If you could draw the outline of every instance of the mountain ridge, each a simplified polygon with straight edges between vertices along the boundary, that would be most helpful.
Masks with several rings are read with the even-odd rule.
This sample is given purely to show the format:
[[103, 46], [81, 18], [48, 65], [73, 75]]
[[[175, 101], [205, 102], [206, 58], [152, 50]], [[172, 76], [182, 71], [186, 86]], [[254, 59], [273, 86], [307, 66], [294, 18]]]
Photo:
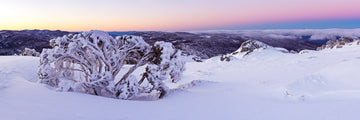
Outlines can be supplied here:
[[[170, 42], [174, 44], [176, 48], [181, 50], [187, 55], [193, 55], [201, 58], [206, 59], [219, 55], [230, 53], [238, 49], [241, 45], [244, 42], [251, 39], [257, 40], [265, 43], [271, 46], [284, 48], [288, 50], [300, 51], [306, 49], [314, 50], [323, 44], [301, 40], [289, 38], [281, 38], [275, 39], [270, 37], [258, 36], [246, 36], [241, 34], [229, 33], [202, 33], [180, 32], [172, 32], [150, 31], [140, 32], [142, 31], [127, 31], [125, 32], [108, 32], [110, 36], [115, 36], [127, 34], [139, 36], [143, 37], [146, 42], [153, 45], [157, 41], [163, 41]], [[4, 30], [0, 32], [0, 55], [10, 55], [19, 54], [26, 48], [34, 49], [39, 52], [41, 52], [43, 48], [50, 48], [49, 41], [51, 39], [72, 33], [78, 33], [76, 32], [71, 32], [56, 30], [57, 31], [45, 30], [28, 30], [16, 31]]]

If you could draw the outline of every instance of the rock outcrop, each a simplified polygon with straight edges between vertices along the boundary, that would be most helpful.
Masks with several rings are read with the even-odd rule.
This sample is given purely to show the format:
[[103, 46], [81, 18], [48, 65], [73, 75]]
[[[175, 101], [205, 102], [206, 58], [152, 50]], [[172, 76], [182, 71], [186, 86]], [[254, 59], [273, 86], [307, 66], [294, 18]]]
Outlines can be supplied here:
[[252, 52], [257, 49], [265, 49], [269, 47], [270, 47], [270, 46], [266, 44], [256, 40], [250, 40], [243, 42], [238, 50], [232, 53], [232, 55], [235, 55], [241, 53], [245, 53], [245, 55], [246, 55]]
[[345, 45], [345, 44], [350, 43], [354, 41], [354, 39], [350, 37], [343, 37], [337, 40], [331, 40], [329, 41], [325, 44], [320, 47], [319, 47], [315, 50], [319, 51], [325, 49], [341, 48]]

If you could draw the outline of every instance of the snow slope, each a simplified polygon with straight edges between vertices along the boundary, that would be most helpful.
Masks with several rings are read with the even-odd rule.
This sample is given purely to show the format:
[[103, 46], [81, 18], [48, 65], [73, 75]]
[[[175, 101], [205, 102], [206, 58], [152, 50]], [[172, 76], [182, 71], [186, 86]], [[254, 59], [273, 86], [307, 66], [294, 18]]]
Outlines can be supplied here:
[[[360, 79], [358, 74], [360, 70], [360, 45], [353, 45], [338, 49], [328, 49], [321, 51], [312, 51], [302, 54], [295, 54], [283, 53], [273, 49], [259, 50], [241, 58], [228, 62], [221, 62], [218, 56], [201, 63], [193, 62], [187, 62], [187, 69], [184, 74], [183, 80], [176, 84], [168, 84], [175, 90], [169, 95], [162, 99], [155, 101], [128, 101], [68, 92], [55, 92], [36, 82], [37, 78], [36, 72], [39, 58], [14, 56], [8, 57], [0, 57], [0, 120], [100, 120], [140, 120], [147, 119], [170, 120], [204, 119], [209, 120], [294, 120], [355, 120], [359, 119], [358, 111], [360, 111]], [[178, 89], [180, 85], [182, 89]]]

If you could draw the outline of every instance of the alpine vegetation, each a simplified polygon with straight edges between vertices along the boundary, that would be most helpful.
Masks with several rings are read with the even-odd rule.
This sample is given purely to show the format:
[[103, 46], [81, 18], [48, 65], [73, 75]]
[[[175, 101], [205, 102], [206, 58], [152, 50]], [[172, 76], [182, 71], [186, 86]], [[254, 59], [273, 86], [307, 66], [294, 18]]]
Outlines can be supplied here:
[[[152, 46], [145, 42], [142, 37], [125, 35], [114, 38], [104, 31], [91, 31], [78, 34], [70, 34], [65, 36], [50, 40], [51, 49], [44, 49], [41, 54], [40, 59], [40, 63], [38, 71], [39, 82], [50, 86], [59, 91], [71, 91], [107, 97], [122, 99], [131, 99], [141, 94], [155, 95], [159, 98], [163, 97], [167, 92], [168, 88], [165, 84], [164, 81], [175, 82], [181, 79], [181, 75], [185, 68], [185, 63], [182, 58], [181, 51], [175, 49], [171, 43], [163, 42], [157, 42]], [[135, 74], [134, 71], [138, 69], [144, 69], [142, 74]], [[130, 66], [129, 69], [124, 69], [126, 66]], [[123, 74], [119, 74], [121, 70]]]
[[23, 56], [30, 56], [39, 57], [40, 55], [41, 54], [34, 49], [26, 48], [24, 50], [20, 55]]

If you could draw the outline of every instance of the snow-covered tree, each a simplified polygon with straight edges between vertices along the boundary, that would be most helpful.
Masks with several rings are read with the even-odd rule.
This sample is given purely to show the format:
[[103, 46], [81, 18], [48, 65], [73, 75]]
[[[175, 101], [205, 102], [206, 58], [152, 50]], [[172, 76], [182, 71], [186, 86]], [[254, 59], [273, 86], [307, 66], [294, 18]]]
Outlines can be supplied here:
[[[147, 75], [158, 74], [164, 75], [161, 78], [147, 79], [149, 83], [153, 86], [149, 91], [156, 90], [162, 92], [157, 88], [158, 84], [164, 85], [163, 81], [169, 76], [174, 82], [180, 79], [181, 74], [184, 69], [184, 62], [181, 60], [179, 52], [173, 48], [171, 43], [157, 42], [153, 47], [146, 43], [141, 37], [135, 36], [126, 36], [128, 35], [113, 38], [105, 32], [101, 31], [91, 31], [78, 34], [70, 34], [65, 36], [50, 40], [50, 45], [54, 48], [50, 49], [44, 49], [42, 53], [38, 73], [40, 81], [38, 82], [50, 85], [60, 91], [73, 91], [102, 96], [124, 99], [130, 99], [139, 94], [139, 89], [146, 89], [139, 85], [144, 81], [144, 76], [141, 80], [137, 80], [135, 76], [131, 74], [140, 66], [147, 65], [150, 70], [146, 70], [143, 76]], [[119, 73], [123, 66], [129, 62], [133, 65], [125, 74], [121, 76], [119, 80], [115, 80], [115, 78]], [[154, 69], [158, 71], [153, 71], [153, 67], [157, 67], [160, 69]], [[162, 66], [160, 66], [166, 64], [167, 69]]]
[[154, 56], [150, 57], [149, 64], [146, 68], [146, 70], [142, 78], [139, 82], [141, 84], [145, 79], [153, 86], [147, 92], [152, 92], [152, 90], [156, 90], [160, 92], [160, 96], [158, 97], [163, 97], [167, 92], [168, 89], [163, 82], [163, 81], [168, 79], [170, 76], [171, 82], [176, 82], [180, 80], [181, 78], [181, 74], [185, 69], [185, 62], [179, 57], [181, 57], [181, 53], [173, 47], [174, 46], [170, 43], [162, 42], [163, 41], [159, 42], [156, 42], [152, 48], [153, 55]]

